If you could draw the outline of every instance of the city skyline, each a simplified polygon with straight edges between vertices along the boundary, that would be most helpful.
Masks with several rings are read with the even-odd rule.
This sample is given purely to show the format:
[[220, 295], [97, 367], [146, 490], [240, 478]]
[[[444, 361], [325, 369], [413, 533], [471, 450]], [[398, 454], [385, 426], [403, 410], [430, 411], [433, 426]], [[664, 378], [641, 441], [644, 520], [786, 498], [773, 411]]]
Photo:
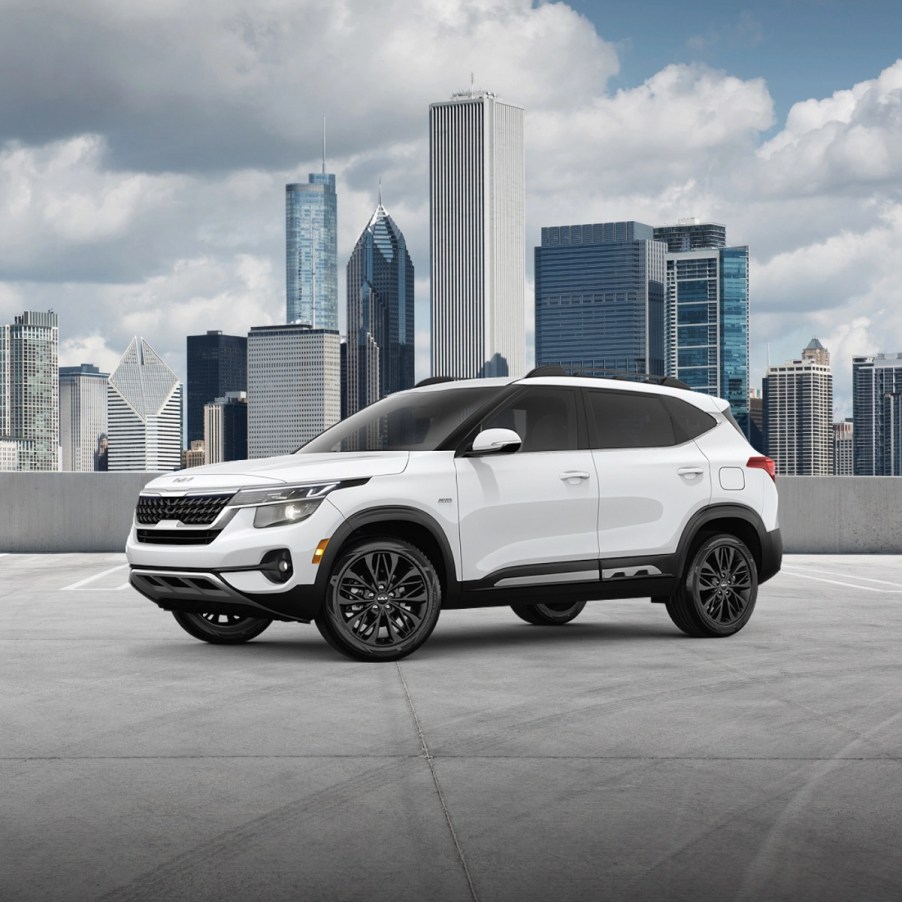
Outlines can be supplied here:
[[[660, 3], [639, 12], [586, 2], [539, 5], [511, 0], [477, 8], [449, 1], [438, 16], [423, 4], [350, 5], [346, 32], [336, 28], [333, 9], [277, 0], [261, 12], [229, 0], [213, 15], [136, 2], [125, 12], [107, 3], [87, 2], [75, 13], [60, 3], [41, 1], [0, 11], [1, 58], [8, 85], [0, 126], [0, 320], [26, 309], [59, 312], [62, 366], [91, 362], [109, 371], [132, 335], [144, 333], [183, 380], [184, 337], [211, 329], [237, 334], [284, 317], [284, 186], [320, 169], [323, 114], [328, 118], [329, 162], [342, 198], [338, 240], [339, 271], [374, 203], [380, 176], [393, 214], [404, 225], [417, 274], [418, 378], [428, 374], [428, 106], [471, 82], [527, 109], [526, 323], [531, 321], [532, 253], [544, 224], [632, 219], [663, 224], [689, 216], [728, 224], [732, 243], [750, 247], [752, 385], [763, 377], [767, 359], [788, 359], [815, 333], [832, 349], [838, 418], [851, 413], [851, 357], [902, 350], [902, 321], [892, 260], [902, 234], [901, 63], [889, 37], [902, 22], [902, 10], [883, 4], [758, 4], [752, 14], [702, 2], [688, 18]], [[53, 59], [72, 73], [63, 83], [53, 77]], [[402, 46], [410, 52], [382, 57], [387, 46]], [[341, 72], [327, 63], [338, 57], [349, 63]]]

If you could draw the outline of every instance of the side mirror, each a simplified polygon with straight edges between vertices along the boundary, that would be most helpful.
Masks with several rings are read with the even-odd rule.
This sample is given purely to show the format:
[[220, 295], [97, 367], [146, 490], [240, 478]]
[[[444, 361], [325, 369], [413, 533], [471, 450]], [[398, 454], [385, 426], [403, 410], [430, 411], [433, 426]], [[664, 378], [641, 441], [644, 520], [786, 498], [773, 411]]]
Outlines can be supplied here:
[[500, 453], [512, 453], [518, 450], [523, 442], [520, 437], [514, 430], [503, 428], [492, 428], [479, 432], [472, 442], [472, 449], [467, 453], [471, 456], [476, 456]]

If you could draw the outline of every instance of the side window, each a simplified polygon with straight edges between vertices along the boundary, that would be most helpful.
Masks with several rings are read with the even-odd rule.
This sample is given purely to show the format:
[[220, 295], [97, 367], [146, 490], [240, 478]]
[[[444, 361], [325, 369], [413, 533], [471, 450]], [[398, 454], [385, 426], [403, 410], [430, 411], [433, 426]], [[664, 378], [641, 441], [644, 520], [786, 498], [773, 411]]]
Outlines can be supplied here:
[[587, 390], [586, 396], [590, 419], [593, 426], [592, 447], [600, 449], [634, 448], [671, 446], [678, 443], [670, 415], [658, 395], [621, 391], [603, 391]]
[[572, 389], [538, 386], [527, 389], [482, 423], [482, 428], [507, 428], [515, 430], [523, 441], [520, 452], [530, 452], [572, 450], [580, 447], [579, 438], [576, 391]]
[[677, 442], [681, 443], [691, 440], [713, 428], [716, 424], [716, 419], [694, 405], [676, 398], [662, 395], [661, 400], [670, 413], [674, 424]]

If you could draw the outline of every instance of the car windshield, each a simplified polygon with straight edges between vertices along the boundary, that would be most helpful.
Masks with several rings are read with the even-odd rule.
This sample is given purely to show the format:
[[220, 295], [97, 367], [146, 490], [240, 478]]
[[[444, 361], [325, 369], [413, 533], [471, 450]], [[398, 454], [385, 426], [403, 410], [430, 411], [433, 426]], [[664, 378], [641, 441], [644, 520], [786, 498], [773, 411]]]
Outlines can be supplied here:
[[298, 453], [407, 450], [414, 451], [434, 451], [449, 437], [451, 433], [490, 399], [498, 395], [500, 387], [496, 385], [400, 393], [389, 396], [367, 407], [328, 429], [299, 449]]

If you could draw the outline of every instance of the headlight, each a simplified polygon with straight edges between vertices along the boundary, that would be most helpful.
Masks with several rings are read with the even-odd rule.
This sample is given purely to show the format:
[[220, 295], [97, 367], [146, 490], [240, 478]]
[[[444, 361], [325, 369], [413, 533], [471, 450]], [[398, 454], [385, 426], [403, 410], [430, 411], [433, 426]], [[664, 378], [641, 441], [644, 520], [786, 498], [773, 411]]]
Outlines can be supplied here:
[[299, 522], [311, 516], [328, 493], [339, 486], [338, 482], [333, 483], [296, 486], [283, 486], [261, 489], [247, 489], [236, 492], [227, 505], [231, 507], [256, 507], [254, 522], [255, 527], [262, 528]]
[[321, 504], [322, 498], [307, 500], [286, 502], [261, 506], [256, 509], [254, 519], [254, 526], [259, 528], [296, 523], [308, 518], [317, 508]]

